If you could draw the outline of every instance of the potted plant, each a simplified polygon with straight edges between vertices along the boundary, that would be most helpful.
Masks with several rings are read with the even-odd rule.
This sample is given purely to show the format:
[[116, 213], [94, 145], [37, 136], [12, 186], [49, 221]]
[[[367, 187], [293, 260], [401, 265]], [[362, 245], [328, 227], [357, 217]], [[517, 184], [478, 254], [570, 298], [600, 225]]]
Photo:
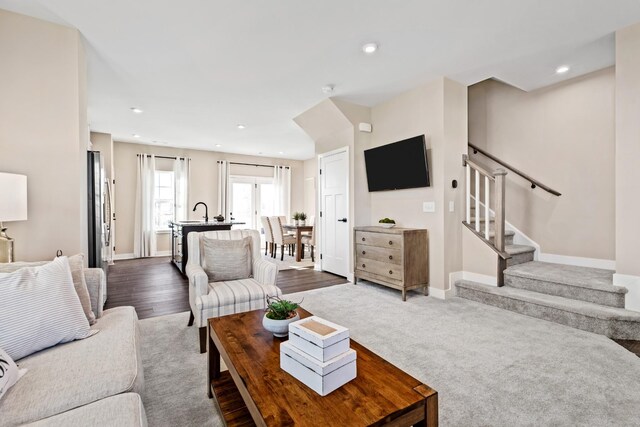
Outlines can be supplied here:
[[395, 226], [395, 220], [388, 218], [385, 217], [385, 218], [379, 220], [379, 223], [382, 227], [387, 228], [391, 228]]
[[307, 214], [303, 212], [300, 212], [299, 215], [299, 225], [301, 226], [305, 226], [307, 217]]
[[284, 337], [288, 335], [288, 324], [300, 319], [300, 317], [296, 310], [299, 306], [299, 303], [294, 303], [294, 302], [282, 299], [277, 296], [267, 296], [267, 306], [263, 320], [263, 325], [265, 329], [273, 333], [274, 336], [279, 337]]
[[295, 212], [293, 215], [294, 225], [297, 226], [299, 225], [300, 215], [300, 213], [299, 212]]

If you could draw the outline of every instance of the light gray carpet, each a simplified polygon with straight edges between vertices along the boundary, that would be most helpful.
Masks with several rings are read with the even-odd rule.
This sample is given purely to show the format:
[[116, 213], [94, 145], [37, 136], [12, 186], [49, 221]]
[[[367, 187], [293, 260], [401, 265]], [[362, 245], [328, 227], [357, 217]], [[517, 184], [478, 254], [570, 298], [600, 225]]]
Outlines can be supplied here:
[[214, 401], [207, 398], [207, 367], [206, 354], [200, 354], [198, 347], [198, 327], [187, 327], [189, 313], [185, 312], [171, 315], [140, 320], [140, 327], [142, 338], [142, 355], [145, 379], [145, 388], [142, 398], [150, 427], [205, 426], [220, 426], [224, 425], [218, 413]]
[[[353, 338], [439, 392], [440, 423], [444, 426], [579, 426], [638, 426], [640, 412], [640, 359], [605, 337], [458, 298], [444, 301], [411, 293], [403, 304], [399, 292], [373, 285], [349, 284], [289, 295], [288, 299], [304, 298], [303, 306], [313, 313], [350, 328]], [[213, 406], [206, 398], [206, 360], [196, 352], [196, 328], [186, 328], [187, 314], [182, 314], [141, 321], [143, 333], [143, 356], [147, 386], [143, 399], [151, 427], [169, 425], [215, 425], [219, 420], [212, 415]]]

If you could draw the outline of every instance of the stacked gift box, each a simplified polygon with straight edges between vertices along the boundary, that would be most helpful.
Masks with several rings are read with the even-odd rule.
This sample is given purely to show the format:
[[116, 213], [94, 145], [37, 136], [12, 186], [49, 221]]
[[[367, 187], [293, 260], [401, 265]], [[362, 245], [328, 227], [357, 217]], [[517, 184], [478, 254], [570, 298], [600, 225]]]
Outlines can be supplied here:
[[289, 340], [280, 344], [280, 367], [323, 397], [350, 381], [356, 377], [356, 352], [350, 348], [349, 330], [316, 316], [312, 316], [289, 324]]

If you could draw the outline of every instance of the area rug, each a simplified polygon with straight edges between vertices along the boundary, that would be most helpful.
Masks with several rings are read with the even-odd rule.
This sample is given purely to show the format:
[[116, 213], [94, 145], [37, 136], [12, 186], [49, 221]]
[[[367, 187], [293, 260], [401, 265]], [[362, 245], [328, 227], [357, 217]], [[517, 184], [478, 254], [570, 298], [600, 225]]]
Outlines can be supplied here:
[[[538, 426], [545, 425], [568, 426], [637, 426], [640, 403], [640, 358], [605, 337], [458, 298], [443, 301], [411, 292], [404, 303], [397, 291], [364, 283], [335, 286], [286, 296], [293, 300], [304, 298], [303, 306], [313, 313], [350, 328], [352, 338], [438, 391], [441, 426]], [[215, 406], [206, 396], [206, 357], [197, 353], [197, 330], [186, 326], [188, 315], [184, 313], [140, 321], [143, 337], [142, 350], [147, 385], [143, 398], [150, 426], [189, 425], [220, 425], [221, 421], [215, 411]]]
[[296, 269], [305, 269], [314, 267], [314, 262], [312, 262], [310, 258], [301, 260], [301, 262], [296, 262], [295, 257], [285, 255], [284, 260], [281, 262], [280, 257], [274, 258], [269, 257], [271, 256], [264, 256], [263, 254], [263, 259], [274, 264], [278, 265], [279, 272], [280, 271]]

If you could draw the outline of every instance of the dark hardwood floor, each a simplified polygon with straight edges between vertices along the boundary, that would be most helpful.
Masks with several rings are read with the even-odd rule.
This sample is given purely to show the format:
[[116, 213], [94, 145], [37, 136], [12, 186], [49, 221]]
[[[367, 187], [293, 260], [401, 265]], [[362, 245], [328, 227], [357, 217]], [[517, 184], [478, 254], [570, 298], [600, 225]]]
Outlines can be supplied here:
[[[105, 308], [109, 308], [126, 305], [135, 307], [140, 319], [182, 312], [189, 310], [188, 293], [188, 282], [173, 265], [168, 257], [138, 259], [117, 261], [109, 268], [108, 281], [108, 298]], [[328, 273], [316, 271], [311, 268], [307, 269], [279, 271], [277, 284], [282, 290], [284, 294], [299, 292], [341, 284], [346, 282], [345, 278]], [[624, 340], [613, 340], [619, 344], [640, 357], [640, 341]]]
[[[119, 306], [134, 306], [140, 319], [187, 311], [189, 310], [188, 293], [188, 282], [171, 262], [168, 257], [159, 257], [116, 261], [114, 265], [109, 267], [108, 280], [108, 296], [105, 308], [111, 308]], [[299, 270], [287, 270], [279, 272], [277, 284], [285, 294], [320, 288], [345, 283], [347, 279], [329, 273], [316, 271], [311, 268]]]

